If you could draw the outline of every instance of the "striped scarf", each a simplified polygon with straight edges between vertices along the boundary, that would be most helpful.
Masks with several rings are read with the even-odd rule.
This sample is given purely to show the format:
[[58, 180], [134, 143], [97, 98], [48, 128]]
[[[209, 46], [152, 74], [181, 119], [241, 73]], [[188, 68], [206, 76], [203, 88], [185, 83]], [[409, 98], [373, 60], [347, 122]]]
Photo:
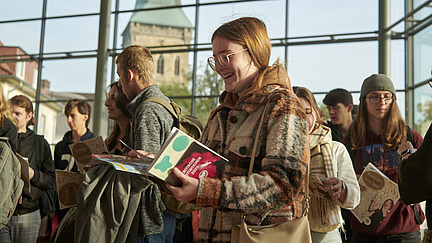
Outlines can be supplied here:
[[[330, 129], [321, 125], [310, 135], [310, 154], [311, 158], [310, 163], [310, 174], [319, 176], [330, 177], [337, 177], [336, 167], [337, 163], [333, 161], [333, 156], [331, 146], [332, 138]], [[339, 206], [338, 202], [320, 196], [312, 195], [311, 198], [309, 219], [311, 222], [311, 229], [321, 232], [325, 231], [326, 232], [333, 230], [339, 227], [340, 221], [335, 216], [339, 210]]]

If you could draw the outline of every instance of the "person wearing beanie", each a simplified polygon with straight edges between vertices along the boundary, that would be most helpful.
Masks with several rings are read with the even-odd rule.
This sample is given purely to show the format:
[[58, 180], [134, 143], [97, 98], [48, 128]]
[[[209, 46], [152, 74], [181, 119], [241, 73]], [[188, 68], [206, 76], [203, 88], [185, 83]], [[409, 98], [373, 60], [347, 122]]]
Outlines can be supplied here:
[[[423, 140], [420, 134], [406, 125], [401, 116], [396, 100], [396, 92], [393, 83], [389, 77], [383, 74], [374, 74], [364, 80], [361, 89], [359, 109], [357, 117], [354, 121], [348, 135], [343, 141], [349, 150], [353, 161], [355, 172], [359, 177], [362, 173], [364, 168], [368, 163], [372, 163], [383, 173], [397, 184], [397, 172], [401, 157], [398, 150], [402, 143], [409, 142], [416, 148], [420, 146]], [[425, 216], [419, 205], [406, 205], [400, 199], [380, 217], [369, 217], [375, 221], [368, 224], [360, 222], [352, 213], [350, 216], [350, 221], [353, 234], [351, 243], [364, 242], [421, 242], [419, 225], [423, 222]], [[385, 202], [377, 202], [381, 204]]]

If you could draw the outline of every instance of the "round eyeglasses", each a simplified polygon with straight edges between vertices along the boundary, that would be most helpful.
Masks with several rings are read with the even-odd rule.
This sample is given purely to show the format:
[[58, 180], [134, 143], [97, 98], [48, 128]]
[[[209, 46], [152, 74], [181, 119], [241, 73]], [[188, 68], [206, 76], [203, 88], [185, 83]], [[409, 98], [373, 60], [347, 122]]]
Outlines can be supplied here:
[[383, 96], [373, 96], [365, 97], [370, 100], [371, 103], [376, 104], [380, 103], [381, 99], [382, 100], [386, 103], [385, 104], [391, 103], [393, 100], [393, 95], [391, 94], [386, 94]]
[[237, 51], [227, 54], [224, 53], [219, 55], [220, 56], [216, 58], [213, 56], [208, 58], [207, 61], [212, 70], [216, 70], [216, 59], [217, 59], [220, 65], [224, 67], [225, 67], [229, 64], [230, 60], [229, 57], [237, 53], [239, 53], [247, 50], [248, 49], [244, 49]]

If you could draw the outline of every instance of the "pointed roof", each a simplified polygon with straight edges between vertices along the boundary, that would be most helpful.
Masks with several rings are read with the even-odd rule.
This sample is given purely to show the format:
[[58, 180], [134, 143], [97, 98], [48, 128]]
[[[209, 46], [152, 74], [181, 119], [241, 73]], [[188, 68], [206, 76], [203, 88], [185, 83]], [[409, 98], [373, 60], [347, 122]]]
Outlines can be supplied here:
[[[129, 22], [135, 22], [147, 24], [185, 28], [193, 28], [193, 26], [181, 8], [172, 8], [168, 9], [134, 12]], [[180, 5], [180, 0], [137, 0], [136, 2], [135, 9], [144, 9], [161, 7], [170, 6]]]

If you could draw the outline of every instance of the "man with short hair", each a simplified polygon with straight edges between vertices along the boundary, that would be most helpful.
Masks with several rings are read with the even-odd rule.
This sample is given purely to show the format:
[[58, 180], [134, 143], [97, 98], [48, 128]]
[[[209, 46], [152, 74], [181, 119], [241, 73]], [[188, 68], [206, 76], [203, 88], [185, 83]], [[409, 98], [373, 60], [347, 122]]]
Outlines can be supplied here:
[[331, 120], [326, 125], [331, 128], [332, 132], [332, 136], [333, 140], [341, 142], [343, 138], [347, 135], [350, 127], [353, 121], [352, 115], [353, 105], [353, 100], [352, 96], [350, 92], [341, 88], [330, 90], [325, 97], [323, 102], [327, 107], [329, 115]]
[[[342, 142], [342, 140], [347, 134], [348, 136], [349, 129], [353, 121], [352, 110], [353, 112], [353, 100], [352, 96], [350, 92], [346, 90], [341, 88], [337, 88], [330, 91], [324, 98], [323, 102], [327, 107], [329, 115], [331, 120], [326, 123], [325, 125], [331, 128], [332, 136], [332, 140]], [[345, 236], [341, 233], [342, 242], [346, 243], [350, 242], [352, 235], [352, 230], [350, 227], [349, 214], [350, 210], [345, 209], [341, 208], [341, 211], [344, 222]]]
[[[23, 95], [18, 95], [13, 97], [9, 100], [10, 104], [11, 112], [18, 130], [17, 149], [17, 153], [28, 161], [28, 174], [31, 186], [23, 188], [20, 199], [11, 219], [7, 223], [5, 227], [0, 230], [0, 242], [37, 242], [41, 223], [41, 217], [47, 216], [41, 210], [43, 207], [41, 198], [47, 189], [51, 188], [55, 188], [55, 170], [50, 147], [48, 143], [42, 136], [38, 135], [28, 127], [35, 124], [35, 120], [33, 116], [33, 106], [31, 100], [27, 97]], [[48, 217], [43, 220], [49, 223]]]
[[[130, 102], [128, 106], [132, 113], [133, 117], [129, 140], [131, 147], [138, 150], [143, 150], [150, 153], [157, 153], [167, 138], [174, 124], [174, 119], [170, 113], [159, 103], [151, 102], [143, 102], [150, 97], [158, 97], [170, 101], [153, 82], [154, 68], [153, 58], [149, 50], [141, 46], [134, 45], [128, 47], [121, 52], [116, 61], [117, 67], [117, 73], [120, 78], [119, 85], [129, 100]], [[147, 179], [145, 184], [152, 192], [144, 193], [152, 196], [150, 201], [146, 201], [147, 197], [141, 197], [141, 202], [135, 217], [140, 217], [139, 228], [144, 231], [137, 235], [145, 235], [139, 242], [172, 242], [175, 231], [176, 223], [175, 213], [168, 213], [161, 202], [160, 192], [158, 187], [151, 180]]]

